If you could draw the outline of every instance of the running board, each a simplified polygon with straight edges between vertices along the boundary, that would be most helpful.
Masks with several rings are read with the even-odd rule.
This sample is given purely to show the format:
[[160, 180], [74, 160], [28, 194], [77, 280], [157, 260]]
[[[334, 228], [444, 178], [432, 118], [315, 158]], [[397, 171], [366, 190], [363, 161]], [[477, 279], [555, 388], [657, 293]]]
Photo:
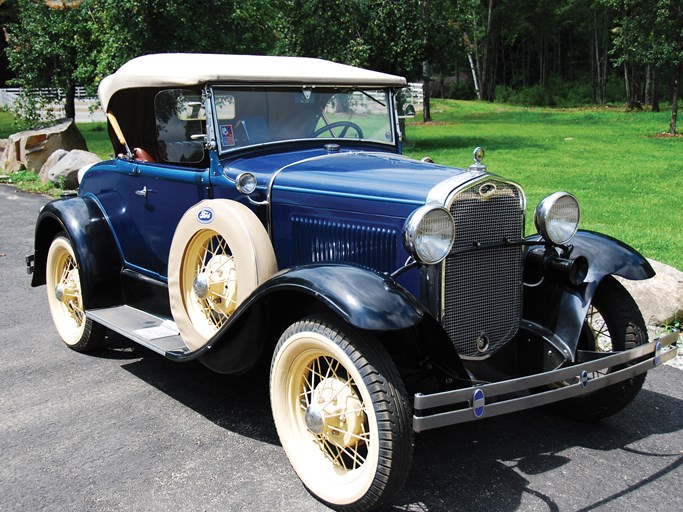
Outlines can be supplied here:
[[86, 311], [86, 317], [124, 336], [153, 351], [166, 356], [171, 352], [175, 355], [190, 353], [189, 349], [182, 340], [176, 325], [172, 320], [150, 314], [129, 306], [124, 305], [107, 308], [95, 309]]

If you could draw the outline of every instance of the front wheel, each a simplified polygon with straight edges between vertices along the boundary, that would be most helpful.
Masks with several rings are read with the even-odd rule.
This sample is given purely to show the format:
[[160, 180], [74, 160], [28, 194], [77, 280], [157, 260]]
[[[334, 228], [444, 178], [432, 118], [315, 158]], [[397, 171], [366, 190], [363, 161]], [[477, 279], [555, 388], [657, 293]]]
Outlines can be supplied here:
[[410, 404], [398, 372], [388, 354], [378, 341], [316, 318], [312, 318], [292, 324], [282, 335], [275, 350], [271, 367], [270, 388], [272, 410], [280, 441], [296, 473], [311, 493], [324, 503], [338, 510], [368, 510], [388, 501], [401, 489], [409, 470], [413, 452]]
[[[584, 322], [578, 348], [591, 351], [606, 352], [617, 352], [634, 348], [647, 342], [647, 330], [638, 306], [625, 288], [613, 276], [607, 276], [601, 281]], [[553, 409], [568, 417], [582, 421], [596, 421], [612, 415], [624, 408], [636, 397], [644, 382], [646, 374], [642, 373], [631, 378], [584, 396], [569, 399], [553, 405]]]

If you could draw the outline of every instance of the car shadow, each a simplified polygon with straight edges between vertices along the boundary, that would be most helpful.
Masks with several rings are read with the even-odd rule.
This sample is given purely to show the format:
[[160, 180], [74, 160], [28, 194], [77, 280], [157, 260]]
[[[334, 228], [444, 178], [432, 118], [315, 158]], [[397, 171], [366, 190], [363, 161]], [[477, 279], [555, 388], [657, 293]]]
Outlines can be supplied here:
[[561, 507], [552, 497], [533, 489], [528, 477], [548, 473], [548, 478], [563, 478], [562, 467], [574, 461], [564, 451], [576, 447], [607, 452], [621, 450], [651, 457], [662, 457], [661, 469], [613, 495], [593, 503], [587, 510], [593, 510], [683, 467], [682, 453], [652, 453], [634, 449], [630, 445], [654, 435], [683, 431], [683, 400], [648, 390], [642, 390], [632, 405], [611, 418], [592, 424], [569, 420], [541, 409], [522, 412], [502, 417], [426, 432], [416, 437], [415, 458], [408, 480], [396, 503], [385, 510], [422, 511], [464, 511], [473, 512], [517, 510], [523, 502], [535, 502], [538, 510], [559, 511]]
[[[427, 432], [416, 435], [414, 463], [404, 487], [392, 506], [384, 510], [403, 511], [515, 511], [523, 501], [535, 500], [542, 510], [556, 511], [561, 509], [553, 498], [533, 489], [529, 477], [546, 473], [553, 478], [559, 478], [563, 467], [573, 461], [564, 451], [576, 447], [604, 451], [623, 450], [654, 457], [668, 457], [661, 470], [619, 493], [630, 492], [679, 468], [683, 463], [680, 453], [644, 453], [629, 446], [652, 435], [683, 431], [683, 400], [648, 390], [642, 390], [632, 405], [613, 417], [596, 424], [582, 423], [566, 419], [542, 409], [532, 410]], [[138, 346], [125, 353], [136, 359], [121, 365], [123, 369], [200, 414], [221, 428], [265, 443], [280, 445], [270, 412], [268, 385], [268, 370], [264, 367], [242, 376], [227, 376], [214, 373], [197, 362], [178, 364]], [[100, 352], [120, 352], [131, 347], [125, 340], [113, 340], [111, 346]], [[128, 358], [98, 352], [98, 356], [124, 359]]]

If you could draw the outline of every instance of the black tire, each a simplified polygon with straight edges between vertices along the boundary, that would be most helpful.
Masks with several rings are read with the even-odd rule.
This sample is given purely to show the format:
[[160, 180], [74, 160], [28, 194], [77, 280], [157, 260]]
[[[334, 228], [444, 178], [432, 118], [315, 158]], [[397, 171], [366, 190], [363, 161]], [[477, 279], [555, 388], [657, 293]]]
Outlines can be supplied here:
[[85, 352], [90, 351], [98, 347], [106, 334], [106, 328], [86, 317], [82, 294], [81, 277], [71, 242], [66, 233], [61, 232], [56, 235], [51, 244], [48, 252], [46, 266], [46, 280], [48, 301], [52, 317], [58, 332], [64, 343], [70, 348], [78, 352]]
[[[613, 276], [607, 276], [600, 283], [585, 321], [579, 343], [579, 349], [598, 351], [622, 351], [646, 343], [648, 339], [646, 326], [639, 308], [627, 290]], [[573, 419], [588, 422], [594, 422], [615, 414], [631, 403], [641, 389], [647, 373], [643, 373], [587, 395], [566, 400], [552, 405], [553, 410]]]
[[396, 367], [387, 352], [377, 340], [320, 318], [310, 318], [293, 324], [283, 333], [275, 349], [271, 366], [270, 391], [274, 419], [282, 445], [296, 473], [312, 495], [335, 510], [355, 511], [370, 510], [390, 501], [403, 486], [412, 462], [413, 440], [410, 402]]

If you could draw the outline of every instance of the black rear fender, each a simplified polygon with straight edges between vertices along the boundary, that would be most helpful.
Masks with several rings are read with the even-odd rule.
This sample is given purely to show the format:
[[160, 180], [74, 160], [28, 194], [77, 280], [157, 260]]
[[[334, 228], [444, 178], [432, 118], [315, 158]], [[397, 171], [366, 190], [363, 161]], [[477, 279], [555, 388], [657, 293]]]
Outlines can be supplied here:
[[71, 241], [80, 271], [83, 300], [87, 308], [105, 307], [122, 303], [119, 273], [122, 267], [120, 252], [114, 237], [102, 211], [92, 198], [79, 196], [55, 200], [44, 206], [39, 215], [36, 225], [34, 248], [35, 264], [31, 285], [35, 287], [46, 283], [46, 271], [47, 255], [52, 241], [59, 232], [66, 232]]

